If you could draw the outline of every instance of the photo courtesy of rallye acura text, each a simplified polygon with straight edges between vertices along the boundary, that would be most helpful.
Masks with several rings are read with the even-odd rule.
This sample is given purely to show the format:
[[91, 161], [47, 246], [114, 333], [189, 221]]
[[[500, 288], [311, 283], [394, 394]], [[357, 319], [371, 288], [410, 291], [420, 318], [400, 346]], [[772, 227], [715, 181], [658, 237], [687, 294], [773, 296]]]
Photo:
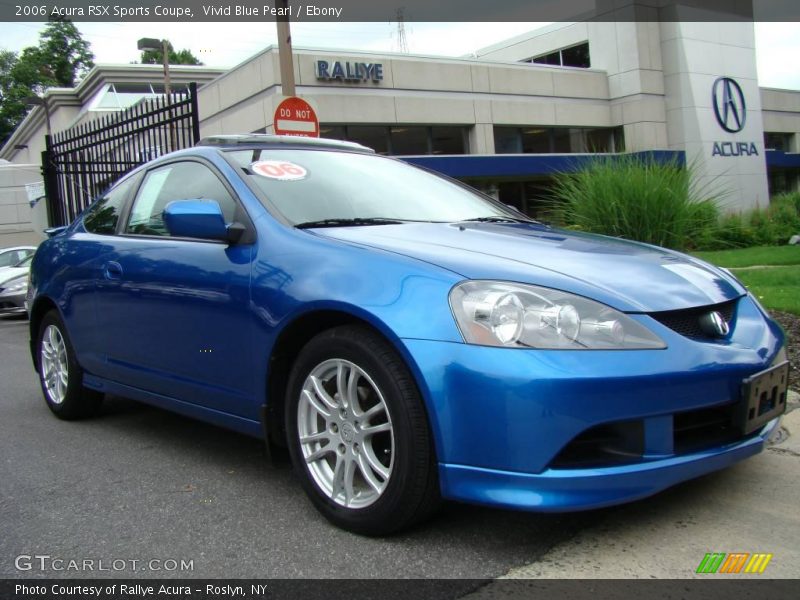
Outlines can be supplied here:
[[757, 454], [785, 411], [788, 370], [783, 331], [731, 273], [676, 252], [629, 241], [550, 228], [459, 183], [347, 142], [256, 135], [210, 137], [193, 148], [166, 155], [126, 175], [67, 227], [53, 232], [34, 255], [28, 295], [32, 354], [48, 407], [64, 420], [92, 415], [105, 392], [138, 400], [287, 446], [298, 477], [313, 504], [331, 521], [354, 532], [376, 535], [403, 529], [433, 513], [442, 499], [533, 511], [567, 511], [595, 508], [638, 499]]

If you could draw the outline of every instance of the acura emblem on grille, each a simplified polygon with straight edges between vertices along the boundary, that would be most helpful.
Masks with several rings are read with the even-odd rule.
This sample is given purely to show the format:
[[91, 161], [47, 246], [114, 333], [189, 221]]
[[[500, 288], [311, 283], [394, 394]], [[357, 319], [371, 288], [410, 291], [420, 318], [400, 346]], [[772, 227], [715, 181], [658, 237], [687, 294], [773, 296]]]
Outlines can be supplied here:
[[723, 317], [718, 311], [713, 311], [700, 316], [700, 325], [702, 330], [708, 335], [715, 337], [723, 337], [727, 335], [730, 329], [728, 324]]

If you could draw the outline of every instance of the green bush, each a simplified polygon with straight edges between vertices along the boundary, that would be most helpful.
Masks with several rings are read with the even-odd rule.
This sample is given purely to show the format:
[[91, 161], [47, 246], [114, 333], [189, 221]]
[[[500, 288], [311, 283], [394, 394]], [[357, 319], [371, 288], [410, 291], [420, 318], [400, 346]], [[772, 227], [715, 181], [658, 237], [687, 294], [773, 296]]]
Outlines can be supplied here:
[[561, 173], [556, 176], [549, 213], [554, 221], [574, 229], [641, 241], [662, 246], [683, 249], [696, 246], [698, 240], [711, 239], [708, 232], [716, 226], [719, 214], [715, 197], [705, 195], [693, 185], [692, 168], [686, 168], [677, 162], [659, 163], [631, 155], [625, 155], [612, 160], [601, 158], [593, 160], [585, 169], [572, 173]]
[[695, 249], [712, 250], [757, 246], [784, 245], [791, 236], [800, 233], [800, 193], [775, 195], [767, 207], [755, 209], [746, 213], [734, 213], [721, 216], [716, 225], [706, 231], [698, 239]]

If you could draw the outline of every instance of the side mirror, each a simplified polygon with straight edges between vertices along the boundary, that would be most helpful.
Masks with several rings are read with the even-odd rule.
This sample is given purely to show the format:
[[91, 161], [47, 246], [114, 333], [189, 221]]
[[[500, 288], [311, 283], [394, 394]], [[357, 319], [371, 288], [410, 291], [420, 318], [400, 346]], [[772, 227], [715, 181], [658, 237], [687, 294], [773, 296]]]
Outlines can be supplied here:
[[193, 200], [178, 200], [168, 203], [163, 212], [164, 222], [169, 232], [173, 236], [225, 241], [232, 243], [236, 243], [243, 233], [236, 228], [237, 224], [227, 226], [218, 202], [214, 200], [191, 199]]

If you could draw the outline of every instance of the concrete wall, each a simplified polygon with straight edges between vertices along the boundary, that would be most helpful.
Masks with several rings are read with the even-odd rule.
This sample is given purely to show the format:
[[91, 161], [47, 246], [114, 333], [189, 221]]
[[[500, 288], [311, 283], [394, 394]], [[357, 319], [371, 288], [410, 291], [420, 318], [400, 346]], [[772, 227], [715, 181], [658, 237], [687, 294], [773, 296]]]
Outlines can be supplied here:
[[[746, 210], [769, 202], [764, 145], [764, 127], [761, 109], [761, 96], [757, 80], [754, 32], [753, 23], [721, 23], [665, 22], [660, 25], [669, 144], [669, 148], [685, 151], [689, 162], [693, 162], [698, 173], [696, 184], [724, 195], [723, 204], [730, 211]], [[712, 92], [715, 82], [722, 76], [733, 78], [741, 87], [747, 104], [745, 127], [736, 134], [725, 131], [715, 117]], [[753, 143], [758, 155], [714, 156], [714, 143]]]
[[[591, 66], [606, 73], [610, 110], [610, 125], [624, 127], [627, 151], [636, 151], [667, 148], [666, 115], [664, 109], [664, 88], [659, 38], [658, 23], [624, 22], [582, 22], [578, 23], [557, 23], [542, 29], [478, 51], [478, 57], [483, 60], [521, 61], [553, 51], [589, 41]], [[578, 69], [559, 68], [563, 72], [574, 72]]]
[[24, 184], [42, 181], [39, 164], [26, 164], [0, 163], [0, 248], [21, 244], [28, 244], [37, 245], [44, 238], [42, 234], [34, 231], [33, 216]]
[[[537, 65], [497, 63], [409, 56], [298, 50], [295, 56], [296, 92], [313, 105], [320, 121], [327, 124], [448, 124], [470, 126], [470, 152], [494, 153], [492, 125], [594, 126], [605, 127], [613, 125], [606, 73], [594, 70], [563, 69]], [[282, 100], [277, 52], [268, 50], [200, 89], [198, 96], [201, 120], [201, 135], [250, 132], [265, 128], [271, 132], [275, 107]], [[384, 80], [352, 83], [320, 81], [316, 77], [314, 66], [317, 59], [359, 62], [380, 62], [383, 66]]]

